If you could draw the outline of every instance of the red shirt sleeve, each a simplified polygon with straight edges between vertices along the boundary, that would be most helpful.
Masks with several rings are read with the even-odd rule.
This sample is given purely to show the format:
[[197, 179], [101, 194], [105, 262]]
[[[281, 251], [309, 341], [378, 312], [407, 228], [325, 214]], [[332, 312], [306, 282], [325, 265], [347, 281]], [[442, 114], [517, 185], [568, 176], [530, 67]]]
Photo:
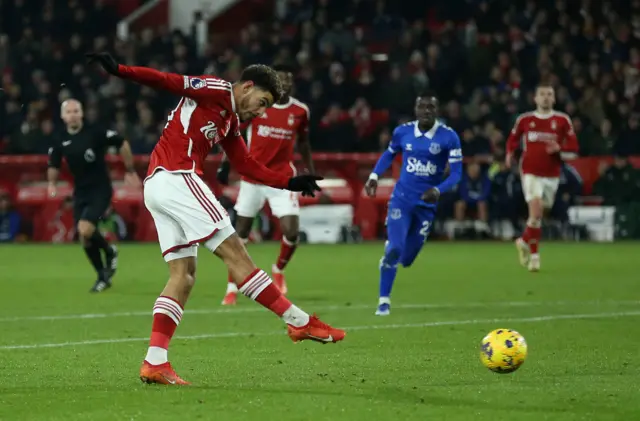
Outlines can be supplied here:
[[238, 125], [236, 125], [228, 136], [223, 139], [220, 144], [230, 162], [241, 175], [270, 186], [283, 189], [287, 188], [289, 180], [293, 175], [293, 170], [286, 172], [279, 172], [273, 171], [254, 159], [250, 154], [245, 142], [240, 133]]
[[572, 159], [576, 157], [579, 151], [579, 143], [570, 118], [566, 116], [567, 124], [565, 135], [563, 141], [561, 145], [561, 157], [564, 159]]
[[183, 96], [198, 100], [199, 99], [210, 98], [216, 94], [226, 93], [231, 94], [231, 84], [224, 80], [208, 76], [189, 76], [163, 72], [150, 68], [144, 67], [119, 65], [118, 70], [120, 77], [126, 79], [157, 89], [162, 89], [172, 93], [178, 96]]
[[306, 105], [302, 104], [301, 107], [304, 111], [304, 113], [302, 113], [301, 122], [299, 128], [299, 134], [304, 134], [308, 133], [309, 129], [310, 117], [310, 113], [309, 109]]
[[506, 144], [506, 152], [508, 156], [514, 153], [514, 151], [518, 149], [520, 145], [521, 139], [523, 133], [522, 129], [522, 125], [523, 117], [519, 116], [516, 121], [508, 137]]

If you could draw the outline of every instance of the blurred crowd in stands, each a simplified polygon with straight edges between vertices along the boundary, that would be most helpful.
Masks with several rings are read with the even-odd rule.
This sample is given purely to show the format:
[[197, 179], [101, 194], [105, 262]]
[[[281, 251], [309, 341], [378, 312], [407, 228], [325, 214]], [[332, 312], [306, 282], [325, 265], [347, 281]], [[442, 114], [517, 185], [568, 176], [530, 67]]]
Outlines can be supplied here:
[[[117, 13], [103, 0], [0, 0], [0, 65], [2, 81], [0, 95], [0, 154], [43, 154], [48, 148], [47, 138], [59, 125], [59, 103], [72, 95], [84, 102], [87, 121], [107, 123], [127, 136], [137, 154], [151, 152], [168, 113], [177, 101], [169, 95], [104, 76], [83, 64], [85, 51], [111, 50], [124, 63], [154, 67], [161, 70], [190, 74], [213, 74], [235, 81], [243, 67], [252, 63], [287, 63], [296, 66], [296, 97], [310, 105], [312, 120], [311, 138], [314, 151], [370, 152], [383, 150], [395, 125], [411, 119], [415, 95], [427, 87], [440, 97], [442, 119], [460, 134], [465, 155], [481, 166], [467, 168], [468, 180], [485, 177], [496, 186], [512, 182], [510, 172], [500, 167], [506, 136], [519, 112], [533, 110], [533, 91], [538, 81], [551, 81], [556, 89], [557, 109], [571, 115], [583, 156], [616, 155], [617, 167], [627, 165], [626, 157], [640, 153], [640, 0], [340, 0], [276, 0], [272, 15], [237, 30], [231, 37], [214, 34], [205, 49], [198, 48], [193, 34], [169, 30], [166, 26], [147, 28], [122, 41], [116, 37]], [[503, 190], [485, 190], [486, 183], [472, 184], [486, 197], [504, 195]], [[456, 216], [464, 212], [463, 205], [456, 205]]]

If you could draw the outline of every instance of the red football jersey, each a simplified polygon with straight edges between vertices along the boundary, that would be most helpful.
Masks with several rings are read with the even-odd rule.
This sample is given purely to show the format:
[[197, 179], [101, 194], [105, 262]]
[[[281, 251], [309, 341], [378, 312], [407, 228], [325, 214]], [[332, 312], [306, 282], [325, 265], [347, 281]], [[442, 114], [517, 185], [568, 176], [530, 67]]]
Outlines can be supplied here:
[[[576, 155], [579, 148], [577, 139], [569, 116], [560, 112], [554, 111], [548, 114], [542, 114], [535, 112], [524, 113], [519, 116], [507, 140], [506, 151], [508, 155], [512, 155], [516, 149], [522, 147], [521, 170], [523, 174], [530, 174], [542, 177], [560, 177], [562, 158], [570, 158]], [[547, 150], [549, 143], [557, 142], [561, 148], [561, 152], [550, 154]]]
[[[295, 143], [299, 135], [308, 132], [310, 115], [308, 106], [292, 97], [286, 104], [275, 104], [261, 116], [252, 120], [247, 127], [247, 141], [249, 150], [252, 156], [272, 170], [280, 172], [293, 171], [295, 174], [295, 168], [293, 164], [293, 158]], [[242, 177], [244, 181], [256, 182], [249, 177]]]
[[150, 68], [119, 65], [119, 76], [152, 87], [166, 90], [182, 97], [175, 108], [169, 115], [159, 141], [152, 152], [147, 173], [147, 178], [159, 170], [171, 172], [194, 172], [202, 176], [204, 162], [214, 144], [219, 143], [232, 163], [241, 174], [253, 177], [268, 185], [281, 188], [286, 187], [292, 172], [280, 173], [269, 170], [250, 156], [240, 130], [231, 83], [212, 76], [187, 76], [160, 72]]

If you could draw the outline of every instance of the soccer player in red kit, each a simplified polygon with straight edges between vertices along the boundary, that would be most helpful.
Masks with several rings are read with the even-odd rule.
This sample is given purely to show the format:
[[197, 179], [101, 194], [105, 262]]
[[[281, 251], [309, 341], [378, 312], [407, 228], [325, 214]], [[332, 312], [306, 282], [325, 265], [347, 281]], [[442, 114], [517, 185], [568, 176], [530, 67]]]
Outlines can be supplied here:
[[521, 150], [522, 154], [520, 163], [524, 195], [528, 205], [528, 217], [526, 229], [521, 237], [516, 240], [516, 246], [518, 250], [521, 264], [534, 272], [540, 269], [539, 243], [541, 238], [541, 223], [544, 211], [552, 208], [558, 187], [563, 160], [576, 158], [578, 150], [578, 142], [569, 116], [553, 109], [555, 102], [555, 95], [553, 87], [541, 83], [536, 89], [535, 95], [536, 111], [524, 113], [519, 116], [508, 138], [506, 147], [508, 167], [512, 164], [514, 153]]
[[202, 244], [226, 264], [241, 293], [256, 301], [282, 318], [287, 325], [290, 338], [295, 342], [307, 339], [324, 343], [341, 341], [345, 335], [343, 330], [335, 329], [297, 307], [284, 297], [265, 272], [255, 266], [231, 224], [226, 212], [201, 178], [204, 160], [215, 143], [219, 143], [239, 173], [271, 186], [312, 195], [319, 188], [315, 181], [322, 178], [311, 175], [293, 176], [292, 171], [276, 172], [268, 169], [250, 156], [239, 130], [240, 121], [258, 117], [281, 97], [281, 84], [274, 70], [265, 65], [255, 65], [245, 68], [239, 81], [233, 84], [211, 76], [187, 76], [160, 72], [149, 68], [120, 65], [108, 53], [88, 54], [89, 62], [97, 62], [110, 74], [158, 89], [163, 89], [181, 97], [176, 107], [170, 114], [159, 141], [152, 153], [144, 186], [144, 202], [154, 219], [163, 256], [169, 267], [169, 280], [154, 306], [151, 338], [147, 353], [140, 370], [140, 379], [147, 383], [188, 384], [175, 373], [166, 355], [169, 343], [183, 315], [184, 308], [195, 281], [197, 246]]
[[[293, 81], [292, 69], [287, 66], [274, 66], [283, 86], [283, 96], [269, 110], [249, 123], [247, 129], [247, 142], [251, 155], [266, 165], [269, 169], [280, 172], [295, 171], [293, 163], [294, 146], [297, 142], [304, 164], [310, 173], [314, 171], [308, 134], [309, 120], [309, 109], [305, 104], [292, 97]], [[235, 205], [236, 215], [235, 228], [242, 241], [248, 241], [254, 218], [267, 201], [274, 216], [279, 219], [283, 235], [279, 255], [272, 267], [272, 278], [283, 294], [287, 294], [287, 287], [284, 275], [284, 269], [292, 257], [298, 243], [299, 229], [299, 206], [297, 193], [262, 185], [256, 180], [249, 177], [242, 176], [238, 197]], [[236, 303], [237, 287], [229, 273], [227, 290], [222, 305], [232, 305]], [[230, 165], [225, 158], [217, 174], [218, 181], [224, 184], [228, 184]]]

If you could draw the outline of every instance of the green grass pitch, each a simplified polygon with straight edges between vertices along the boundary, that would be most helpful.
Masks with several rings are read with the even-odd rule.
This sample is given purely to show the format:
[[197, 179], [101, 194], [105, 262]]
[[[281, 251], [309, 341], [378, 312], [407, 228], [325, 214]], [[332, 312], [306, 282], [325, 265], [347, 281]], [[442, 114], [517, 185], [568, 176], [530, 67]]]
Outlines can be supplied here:
[[[220, 307], [227, 277], [223, 265], [201, 248], [197, 283], [169, 354], [176, 371], [194, 386], [179, 388], [143, 385], [137, 371], [146, 351], [153, 303], [168, 275], [157, 245], [123, 245], [114, 288], [100, 295], [87, 293], [93, 282], [91, 270], [79, 246], [0, 246], [0, 325], [3, 331], [0, 340], [0, 420], [107, 420], [130, 421], [193, 420], [276, 421], [443, 420], [450, 421], [514, 419], [521, 421], [640, 420], [640, 371], [638, 361], [640, 338], [640, 243], [607, 244], [542, 244], [542, 272], [532, 275], [518, 265], [515, 249], [509, 244], [429, 243], [412, 268], [398, 270], [391, 317], [377, 318], [373, 314], [377, 300], [378, 266], [382, 243], [358, 245], [301, 246], [287, 271], [291, 299], [309, 312], [317, 312], [325, 321], [348, 330], [346, 340], [340, 344], [292, 343], [284, 334], [283, 322], [244, 297], [233, 310]], [[530, 353], [524, 365], [514, 374], [500, 375], [486, 370], [479, 361], [479, 343], [487, 331], [503, 327], [517, 330], [526, 337]], [[268, 270], [277, 253], [277, 244], [249, 246], [257, 265]]]

